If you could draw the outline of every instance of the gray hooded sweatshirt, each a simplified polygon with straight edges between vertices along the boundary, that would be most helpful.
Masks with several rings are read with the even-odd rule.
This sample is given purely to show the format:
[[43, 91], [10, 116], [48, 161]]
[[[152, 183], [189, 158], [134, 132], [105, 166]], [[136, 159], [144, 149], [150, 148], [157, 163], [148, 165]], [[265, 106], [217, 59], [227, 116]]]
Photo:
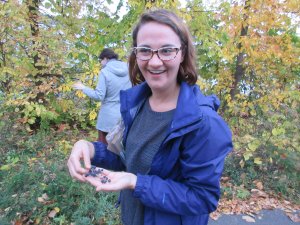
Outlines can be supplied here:
[[105, 132], [109, 132], [116, 124], [121, 117], [120, 112], [120, 103], [119, 96], [120, 90], [125, 90], [133, 86], [132, 85], [129, 79], [128, 67], [126, 63], [115, 59], [110, 59], [106, 64], [101, 70], [98, 78], [98, 82], [95, 90], [88, 87], [83, 89], [83, 93], [91, 98], [96, 100], [101, 101], [101, 106], [98, 115], [97, 120], [96, 129]]

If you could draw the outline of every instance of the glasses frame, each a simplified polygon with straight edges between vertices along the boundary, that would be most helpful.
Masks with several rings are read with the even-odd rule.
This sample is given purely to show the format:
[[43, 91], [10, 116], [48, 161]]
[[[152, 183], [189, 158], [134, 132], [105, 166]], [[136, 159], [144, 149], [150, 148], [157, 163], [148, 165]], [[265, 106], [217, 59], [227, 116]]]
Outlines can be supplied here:
[[[169, 47], [165, 47], [159, 48], [156, 50], [151, 49], [153, 48], [145, 47], [134, 47], [133, 49], [134, 55], [135, 53], [136, 58], [142, 61], [148, 61], [152, 59], [155, 53], [157, 55], [160, 60], [165, 61], [169, 61], [174, 60], [177, 56], [179, 51], [183, 49], [182, 46], [178, 47], [175, 47], [171, 46]], [[161, 58], [158, 53], [161, 49], [171, 49], [170, 48], [172, 49], [176, 49], [176, 53], [174, 57], [175, 58], [164, 60], [166, 59], [161, 59]], [[142, 59], [137, 56], [137, 50], [140, 49], [147, 49], [151, 50], [152, 55], [151, 56], [149, 59]]]

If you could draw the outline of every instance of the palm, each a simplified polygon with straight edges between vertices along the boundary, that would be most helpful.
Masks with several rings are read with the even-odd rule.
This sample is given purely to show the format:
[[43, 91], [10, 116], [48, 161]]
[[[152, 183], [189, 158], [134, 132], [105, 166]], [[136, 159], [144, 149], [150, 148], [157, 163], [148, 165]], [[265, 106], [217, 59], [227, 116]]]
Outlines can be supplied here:
[[97, 191], [118, 191], [124, 189], [128, 189], [130, 185], [131, 179], [132, 174], [124, 172], [114, 172], [106, 170], [102, 170], [104, 171], [100, 174], [94, 177], [93, 176], [89, 176], [85, 179], [94, 186], [95, 186]]

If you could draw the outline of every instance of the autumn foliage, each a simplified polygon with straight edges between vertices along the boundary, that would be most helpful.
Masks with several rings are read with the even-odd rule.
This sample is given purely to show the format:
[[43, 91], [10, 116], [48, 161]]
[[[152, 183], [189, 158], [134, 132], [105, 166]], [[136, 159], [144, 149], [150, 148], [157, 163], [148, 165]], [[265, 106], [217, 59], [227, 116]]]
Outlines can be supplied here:
[[[206, 94], [215, 93], [221, 99], [222, 105], [220, 112], [229, 124], [234, 134], [234, 152], [239, 168], [243, 169], [250, 165], [262, 171], [272, 171], [275, 181], [282, 179], [279, 171], [285, 169], [297, 174], [300, 170], [299, 160], [300, 144], [299, 128], [300, 124], [299, 112], [300, 95], [299, 34], [296, 29], [299, 21], [300, 6], [298, 1], [292, 0], [287, 1], [271, 0], [220, 1], [214, 5], [203, 4], [202, 0], [191, 0], [182, 8], [179, 0], [164, 0], [146, 1], [130, 0], [126, 3], [121, 0], [115, 11], [108, 10], [110, 1], [76, 0], [46, 1], [30, 0], [22, 1], [0, 1], [0, 102], [7, 112], [17, 112], [16, 125], [25, 127], [29, 134], [39, 129], [60, 129], [63, 125], [73, 129], [93, 128], [98, 109], [102, 105], [87, 98], [79, 91], [75, 92], [71, 87], [74, 81], [78, 79], [94, 88], [100, 67], [97, 57], [103, 46], [113, 47], [123, 60], [127, 60], [131, 47], [131, 31], [138, 17], [144, 10], [158, 7], [170, 9], [178, 13], [190, 27], [197, 52], [197, 61], [199, 76], [198, 84]], [[127, 6], [127, 13], [121, 16], [121, 8]]]

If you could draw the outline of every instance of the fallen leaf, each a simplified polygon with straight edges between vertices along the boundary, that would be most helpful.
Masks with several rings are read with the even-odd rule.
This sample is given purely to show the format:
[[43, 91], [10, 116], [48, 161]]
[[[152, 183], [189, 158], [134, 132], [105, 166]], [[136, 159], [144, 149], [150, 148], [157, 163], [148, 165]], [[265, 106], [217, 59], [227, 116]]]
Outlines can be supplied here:
[[49, 218], [54, 218], [56, 216], [57, 212], [54, 208], [53, 210], [50, 211], [48, 215]]
[[221, 181], [226, 182], [226, 181], [230, 180], [230, 177], [221, 177]]
[[47, 194], [45, 192], [42, 196], [43, 199], [47, 201], [48, 199], [49, 201], [49, 198]]
[[218, 218], [222, 215], [218, 212], [216, 211], [212, 213], [210, 213], [210, 218], [215, 221], [218, 219], [220, 219]]
[[16, 220], [14, 223], [14, 225], [22, 225], [23, 224], [21, 220]]
[[300, 213], [296, 214], [288, 213], [286, 213], [289, 218], [294, 222], [300, 222]]
[[268, 196], [266, 193], [258, 189], [251, 189], [251, 196], [254, 198], [260, 197], [267, 198]]
[[262, 181], [261, 183], [260, 181], [256, 183], [256, 187], [260, 190], [263, 190], [263, 186]]
[[38, 197], [37, 200], [39, 203], [44, 203], [45, 201], [42, 197]]
[[255, 223], [255, 219], [249, 216], [244, 216], [241, 218], [250, 223]]
[[43, 204], [47, 204], [49, 201], [48, 202], [49, 198], [48, 196], [45, 192], [42, 196], [37, 198], [37, 200], [38, 202]]

